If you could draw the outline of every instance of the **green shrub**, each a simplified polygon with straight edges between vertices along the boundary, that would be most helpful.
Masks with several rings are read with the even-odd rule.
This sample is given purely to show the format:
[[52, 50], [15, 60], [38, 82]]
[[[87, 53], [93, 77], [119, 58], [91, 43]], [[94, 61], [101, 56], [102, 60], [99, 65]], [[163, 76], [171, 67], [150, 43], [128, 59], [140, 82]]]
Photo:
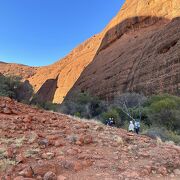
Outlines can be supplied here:
[[48, 102], [35, 102], [37, 103], [33, 103], [31, 104], [36, 106], [36, 107], [51, 111], [55, 111], [53, 112], [57, 111], [58, 106], [59, 105], [54, 103]]
[[89, 93], [83, 92], [85, 93], [78, 93], [73, 96], [73, 100], [66, 100], [60, 108], [61, 112], [79, 117], [88, 119], [95, 118], [105, 123], [107, 119], [112, 118], [114, 119], [116, 127], [122, 127], [127, 129], [129, 125], [129, 121], [132, 120], [131, 116], [135, 119], [141, 119], [141, 131], [146, 132], [144, 133], [153, 138], [160, 137], [163, 141], [168, 140], [172, 140], [177, 143], [179, 142], [180, 128], [180, 97], [174, 96], [167, 94], [155, 95], [148, 97], [148, 98], [140, 94], [132, 93], [127, 93], [117, 97], [112, 101], [108, 104], [102, 101], [96, 97], [92, 97]]
[[176, 96], [172, 96], [167, 94], [162, 94], [164, 95], [151, 96], [145, 104], [145, 108], [146, 114], [148, 118], [148, 121], [155, 125], [160, 127], [163, 126], [173, 131], [179, 131], [180, 127], [180, 115], [179, 117], [180, 111], [180, 98]]
[[80, 118], [81, 116], [82, 115], [78, 112], [77, 112], [74, 114], [75, 116]]
[[177, 109], [175, 108], [179, 105], [178, 104], [174, 99], [166, 98], [165, 99], [157, 101], [151, 103], [150, 107], [153, 112], [161, 112], [162, 110], [169, 109]]
[[33, 95], [33, 89], [31, 85], [30, 85], [28, 81], [24, 81], [24, 83], [21, 78], [16, 76], [7, 76], [7, 77], [1, 74], [0, 77], [0, 96], [4, 96], [12, 98], [18, 101], [24, 102], [28, 103], [31, 98]]
[[159, 112], [165, 109], [172, 109], [170, 110], [176, 109], [180, 109], [180, 97], [167, 94], [163, 94], [161, 95], [154, 95], [148, 98], [149, 99], [145, 102], [144, 107], [149, 107], [149, 109], [153, 112]]
[[114, 122], [115, 122], [115, 126], [118, 127], [120, 127], [122, 122], [121, 123], [121, 119], [117, 110], [118, 109], [110, 109], [109, 111], [102, 113], [102, 119], [103, 123], [106, 123], [106, 120], [110, 119], [108, 118], [113, 118]]
[[180, 144], [180, 135], [179, 135], [175, 132], [169, 131], [165, 128], [151, 127], [152, 128], [148, 129], [142, 133], [152, 138], [157, 139], [155, 138], [160, 137], [162, 141], [172, 141], [176, 143], [176, 144]]
[[157, 139], [155, 138], [160, 137], [163, 141], [168, 140], [168, 135], [167, 137], [166, 129], [164, 128], [153, 127], [149, 129], [148, 129], [142, 133], [154, 139]]
[[89, 119], [100, 116], [100, 114], [101, 114], [105, 111], [106, 107], [105, 103], [98, 98], [97, 97], [93, 97], [88, 93], [84, 92], [82, 93], [83, 92], [75, 94], [74, 95], [72, 100], [65, 100], [65, 102], [59, 107], [59, 111], [66, 114], [73, 115], [80, 117], [86, 118]]

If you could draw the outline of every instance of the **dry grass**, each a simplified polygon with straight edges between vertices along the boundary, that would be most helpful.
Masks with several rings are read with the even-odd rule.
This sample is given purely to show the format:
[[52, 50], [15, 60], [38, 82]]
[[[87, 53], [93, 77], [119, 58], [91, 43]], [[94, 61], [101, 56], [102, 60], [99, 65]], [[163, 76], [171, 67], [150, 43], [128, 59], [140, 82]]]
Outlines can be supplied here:
[[4, 172], [8, 167], [14, 165], [12, 166], [16, 165], [16, 162], [12, 160], [6, 159], [2, 159], [4, 160], [0, 160], [0, 172]]
[[0, 159], [4, 159], [2, 158], [6, 157], [6, 149], [7, 148], [4, 147], [0, 148]]
[[124, 143], [122, 137], [118, 136], [114, 136], [114, 138], [112, 138], [116, 141], [114, 142], [117, 142], [118, 145], [123, 145]]
[[70, 118], [76, 120], [80, 122], [84, 121], [82, 122], [93, 123], [98, 125], [102, 125], [103, 123], [95, 119], [89, 119], [81, 118], [74, 116], [66, 115]]
[[35, 157], [40, 151], [40, 149], [38, 148], [34, 148], [36, 149], [28, 149], [25, 153], [25, 157], [29, 158], [30, 157]]
[[1, 138], [0, 141], [2, 144], [9, 145], [14, 144], [17, 148], [22, 146], [25, 139], [25, 136], [18, 138]]
[[160, 146], [164, 143], [163, 142], [160, 137], [157, 137], [156, 140], [157, 145]]
[[68, 136], [67, 139], [69, 142], [73, 144], [76, 143], [76, 142], [78, 138], [77, 136], [73, 134], [73, 135]]

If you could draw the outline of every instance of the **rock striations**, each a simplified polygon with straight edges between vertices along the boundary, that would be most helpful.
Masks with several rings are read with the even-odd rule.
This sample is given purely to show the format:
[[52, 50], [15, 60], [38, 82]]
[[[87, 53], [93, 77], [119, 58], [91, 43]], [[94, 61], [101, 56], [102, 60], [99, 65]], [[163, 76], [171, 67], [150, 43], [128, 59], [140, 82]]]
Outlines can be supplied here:
[[[0, 63], [0, 72], [6, 74], [8, 73], [21, 75], [33, 85], [36, 91], [42, 92], [42, 96], [48, 92], [48, 80], [54, 81], [53, 90], [49, 100], [58, 103], [63, 101], [67, 94], [71, 97], [70, 95], [77, 90], [81, 90], [88, 91], [93, 94], [105, 99], [110, 99], [123, 92], [132, 91], [142, 92], [146, 94], [165, 92], [176, 94], [178, 93], [180, 84], [180, 24], [180, 0], [127, 0], [117, 15], [107, 26], [102, 32], [86, 41], [76, 48], [68, 55], [63, 59], [49, 66], [45, 67], [33, 68], [25, 66]], [[13, 68], [15, 66], [18, 68]]]

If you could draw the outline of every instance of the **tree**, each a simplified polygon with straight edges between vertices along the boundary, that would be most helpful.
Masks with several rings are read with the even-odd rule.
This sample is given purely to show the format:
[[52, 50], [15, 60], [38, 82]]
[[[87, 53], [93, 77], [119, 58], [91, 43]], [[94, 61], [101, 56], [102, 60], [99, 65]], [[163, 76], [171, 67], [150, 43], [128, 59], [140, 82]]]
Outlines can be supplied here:
[[[135, 93], [126, 93], [124, 94], [123, 94], [119, 96], [115, 97], [114, 102], [113, 104], [121, 109], [123, 113], [125, 113], [129, 118], [129, 119], [134, 121], [136, 116], [137, 117], [139, 117], [141, 119], [142, 114], [141, 107], [146, 101], [148, 99], [143, 95]], [[134, 114], [134, 110], [136, 110], [136, 113], [134, 117]], [[138, 115], [137, 113], [138, 111]]]

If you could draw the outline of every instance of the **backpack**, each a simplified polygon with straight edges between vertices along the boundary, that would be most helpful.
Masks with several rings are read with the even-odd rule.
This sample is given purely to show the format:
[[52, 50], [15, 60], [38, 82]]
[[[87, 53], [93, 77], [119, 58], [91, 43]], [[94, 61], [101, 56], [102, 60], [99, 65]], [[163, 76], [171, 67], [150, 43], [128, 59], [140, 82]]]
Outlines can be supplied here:
[[135, 128], [140, 128], [140, 122], [137, 122], [136, 120], [135, 124]]

